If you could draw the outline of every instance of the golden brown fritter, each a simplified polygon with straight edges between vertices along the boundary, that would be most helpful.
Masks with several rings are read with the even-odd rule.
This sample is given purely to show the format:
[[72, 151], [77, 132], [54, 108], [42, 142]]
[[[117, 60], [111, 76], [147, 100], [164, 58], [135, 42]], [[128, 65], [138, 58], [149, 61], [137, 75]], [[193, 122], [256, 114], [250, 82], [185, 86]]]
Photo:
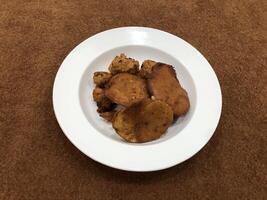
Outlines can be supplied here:
[[139, 63], [138, 61], [131, 58], [126, 57], [126, 55], [124, 54], [120, 54], [120, 55], [115, 57], [112, 62], [109, 66], [109, 70], [113, 75], [119, 73], [128, 72], [126, 73], [136, 74], [139, 70]]
[[151, 141], [156, 139], [166, 132], [167, 129], [171, 124], [173, 120], [173, 112], [170, 106], [162, 101], [156, 100], [154, 101], [150, 99], [145, 99], [140, 103], [132, 106], [128, 108], [122, 110], [116, 114], [113, 120], [113, 127], [120, 136], [124, 139], [129, 142], [137, 143], [141, 143]]
[[105, 96], [105, 94], [104, 89], [97, 87], [93, 90], [93, 96], [94, 100], [97, 104], [98, 108], [97, 110], [99, 113], [111, 111], [113, 108], [114, 110], [115, 105], [112, 101]]
[[106, 120], [110, 122], [112, 122], [113, 118], [118, 111], [114, 110], [111, 111], [99, 113], [100, 116]]
[[139, 72], [139, 75], [143, 78], [148, 78], [151, 73], [152, 73], [152, 69], [153, 67], [156, 63], [155, 61], [151, 60], [146, 60], [142, 63], [141, 68]]
[[125, 140], [129, 142], [137, 142], [136, 136], [135, 133], [136, 117], [138, 113], [139, 107], [136, 105], [134, 105], [128, 108], [125, 108], [120, 111], [114, 116], [112, 124], [113, 127], [117, 133], [119, 135]]
[[106, 86], [105, 93], [106, 96], [113, 102], [120, 105], [128, 107], [141, 101], [148, 96], [145, 80], [135, 75], [134, 75], [127, 73], [119, 73], [111, 78], [111, 79]]
[[105, 84], [109, 81], [112, 76], [110, 73], [106, 72], [98, 71], [100, 72], [95, 72], [93, 78], [95, 84], [100, 87], [104, 87]]
[[157, 63], [157, 64], [153, 66], [153, 68], [152, 72], [150, 76], [147, 80], [148, 85], [148, 89], [152, 96], [156, 99], [161, 100], [165, 102], [172, 107], [174, 114], [174, 115], [179, 116], [185, 114], [189, 109], [190, 105], [187, 93], [181, 86], [176, 76], [176, 75], [175, 71], [171, 65], [169, 65], [161, 63]]
[[173, 112], [171, 107], [163, 101], [155, 100], [145, 106], [144, 107], [141, 111], [139, 115], [140, 116], [138, 121], [139, 121], [137, 125], [136, 124], [137, 141], [146, 142], [154, 140], [158, 138], [163, 134], [164, 134], [173, 121]]
[[105, 93], [104, 89], [103, 89], [99, 87], [95, 87], [95, 89], [93, 91], [93, 98], [95, 102], [99, 102], [105, 97]]

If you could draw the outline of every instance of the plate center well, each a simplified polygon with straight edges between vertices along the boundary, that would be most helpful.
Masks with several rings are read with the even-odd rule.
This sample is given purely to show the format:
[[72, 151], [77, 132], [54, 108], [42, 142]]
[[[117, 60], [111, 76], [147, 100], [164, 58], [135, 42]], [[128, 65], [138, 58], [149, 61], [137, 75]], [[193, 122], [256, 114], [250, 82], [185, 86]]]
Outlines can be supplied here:
[[[150, 47], [138, 45], [139, 46], [124, 46], [109, 50], [100, 55], [91, 62], [86, 68], [83, 74], [80, 84], [79, 96], [80, 100], [80, 104], [84, 114], [90, 124], [102, 134], [111, 139], [120, 142], [124, 142], [116, 133], [111, 124], [99, 116], [97, 112], [97, 108], [96, 104], [93, 100], [92, 92], [96, 85], [93, 82], [93, 73], [97, 71], [108, 71], [108, 67], [112, 60], [115, 56], [121, 53], [125, 53], [129, 57], [133, 58], [139, 61], [140, 65], [144, 60], [149, 59], [165, 63], [172, 65], [175, 69], [179, 80], [183, 88], [185, 88], [188, 93], [189, 98], [190, 102], [190, 109], [188, 113], [183, 117], [179, 117], [177, 121], [171, 126], [163, 136], [159, 139], [149, 143], [158, 143], [169, 139], [180, 133], [183, 128], [188, 124], [192, 117], [195, 109], [196, 103], [196, 92], [193, 80], [192, 79], [185, 66], [182, 65], [181, 62], [172, 56], [158, 49]], [[141, 145], [149, 144], [148, 143], [140, 144]]]

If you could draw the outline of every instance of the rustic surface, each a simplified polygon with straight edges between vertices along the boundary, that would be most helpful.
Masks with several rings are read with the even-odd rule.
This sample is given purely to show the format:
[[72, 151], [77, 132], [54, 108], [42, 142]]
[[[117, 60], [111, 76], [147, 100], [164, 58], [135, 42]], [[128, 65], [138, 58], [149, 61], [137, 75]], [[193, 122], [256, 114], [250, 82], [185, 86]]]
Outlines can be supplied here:
[[[213, 0], [181, 1], [168, 0], [150, 1], [113, 1], [109, 0], [103, 1], [57, 1], [53, 0], [41, 1], [11, 1], [1, 1], [0, 8], [0, 155], [0, 199], [117, 199], [231, 199], [266, 199], [267, 171], [266, 164], [267, 123], [266, 119], [267, 77], [266, 69], [267, 65], [267, 3], [263, 0], [240, 1], [236, 0], [217, 1]], [[93, 34], [111, 28], [129, 25], [147, 26], [164, 30], [182, 37], [202, 52], [214, 68], [220, 81], [223, 95], [223, 110], [221, 120], [214, 136], [201, 152], [183, 164], [160, 172], [144, 173], [130, 173], [109, 168], [95, 162], [79, 152], [66, 138], [57, 124], [52, 107], [52, 85], [57, 70], [67, 53], [79, 43]]]

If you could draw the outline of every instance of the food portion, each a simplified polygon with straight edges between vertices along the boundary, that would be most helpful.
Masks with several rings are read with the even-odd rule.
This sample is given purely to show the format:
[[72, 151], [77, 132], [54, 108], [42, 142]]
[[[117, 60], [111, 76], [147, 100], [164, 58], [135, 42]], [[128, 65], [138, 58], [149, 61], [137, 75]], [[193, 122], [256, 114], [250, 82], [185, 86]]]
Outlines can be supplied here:
[[113, 75], [119, 73], [125, 72], [133, 74], [136, 74], [139, 70], [139, 62], [131, 58], [126, 57], [126, 55], [124, 54], [120, 54], [120, 55], [115, 57], [112, 62], [109, 66], [109, 70]]
[[148, 78], [151, 73], [152, 73], [152, 70], [153, 66], [157, 63], [154, 61], [150, 60], [146, 60], [142, 63], [141, 68], [139, 74], [142, 78]]
[[112, 76], [110, 73], [106, 72], [95, 72], [93, 78], [94, 82], [97, 86], [102, 87], [109, 81]]
[[98, 109], [96, 110], [100, 113], [111, 111], [115, 108], [116, 104], [115, 104], [107, 98], [106, 97], [104, 98], [99, 102], [97, 102]]
[[104, 89], [97, 87], [93, 90], [93, 98], [96, 103], [97, 103], [98, 109], [97, 111], [100, 113], [109, 111], [113, 110], [114, 107], [115, 109], [115, 104], [109, 99], [105, 96], [105, 94]]
[[123, 106], [128, 107], [141, 101], [145, 98], [148, 97], [147, 89], [145, 80], [135, 75], [134, 75], [127, 73], [119, 73], [111, 78], [111, 79], [105, 87], [105, 95], [111, 100], [115, 103]]
[[136, 143], [140, 143], [152, 141], [161, 137], [167, 130], [169, 126], [173, 123], [174, 119], [188, 112], [190, 105], [187, 93], [182, 87], [177, 79], [175, 69], [170, 65], [150, 60], [145, 60], [142, 64], [140, 70], [138, 61], [128, 57], [124, 53], [114, 58], [108, 68], [110, 72], [95, 72], [93, 78], [96, 87], [93, 91], [93, 98], [98, 107], [97, 111], [102, 118], [111, 123], [117, 134], [127, 142]]
[[151, 95], [156, 99], [161, 100], [165, 102], [172, 107], [175, 116], [179, 116], [184, 114], [188, 111], [190, 106], [189, 99], [187, 93], [181, 86], [176, 76], [176, 72], [171, 65], [164, 64], [162, 63], [158, 63], [153, 66], [152, 74], [151, 72], [150, 76], [147, 81], [148, 85], [148, 89]]
[[95, 87], [95, 89], [93, 91], [93, 98], [95, 102], [100, 102], [104, 97], [105, 99], [105, 93], [104, 89], [103, 89], [99, 87]]
[[107, 121], [112, 122], [114, 117], [117, 112], [117, 111], [113, 109], [113, 110], [105, 112], [100, 112], [99, 115]]
[[163, 134], [164, 134], [167, 129], [171, 124], [173, 120], [173, 112], [170, 106], [169, 107], [166, 103], [162, 102], [163, 101], [147, 99], [136, 105], [126, 108], [118, 113], [115, 117], [113, 121], [113, 127], [120, 136], [128, 142], [137, 143], [149, 142], [158, 138]]

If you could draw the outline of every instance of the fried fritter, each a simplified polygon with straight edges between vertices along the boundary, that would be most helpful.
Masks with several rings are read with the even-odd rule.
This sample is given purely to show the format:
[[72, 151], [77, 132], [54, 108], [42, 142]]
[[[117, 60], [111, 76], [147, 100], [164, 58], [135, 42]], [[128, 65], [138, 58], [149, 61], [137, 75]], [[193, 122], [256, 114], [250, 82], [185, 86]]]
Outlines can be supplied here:
[[95, 72], [93, 78], [94, 82], [97, 86], [102, 87], [109, 81], [112, 76], [110, 73], [106, 72], [98, 71], [100, 72]]
[[120, 111], [114, 116], [112, 124], [113, 127], [117, 133], [119, 135], [125, 140], [129, 142], [134, 142], [132, 143], [138, 142], [136, 136], [135, 131], [136, 121], [136, 117], [138, 114], [139, 109], [139, 105], [134, 105], [128, 108], [125, 108]]
[[113, 75], [119, 73], [125, 72], [133, 74], [136, 74], [139, 70], [139, 63], [138, 61], [131, 58], [126, 57], [126, 55], [124, 54], [120, 54], [120, 55], [115, 57], [112, 62], [109, 66], [109, 70]]
[[162, 101], [156, 100], [154, 101], [150, 99], [145, 99], [140, 103], [132, 106], [128, 108], [124, 109], [117, 113], [113, 120], [113, 127], [120, 136], [124, 139], [129, 142], [138, 143], [148, 142], [154, 140], [158, 138], [163, 134], [164, 134], [167, 129], [171, 124], [173, 120], [173, 112], [170, 106]]
[[141, 101], [145, 98], [148, 97], [147, 89], [145, 80], [135, 75], [134, 75], [127, 73], [119, 73], [111, 78], [111, 79], [106, 86], [105, 93], [106, 96], [112, 101], [117, 104], [122, 105], [126, 107], [128, 107]]
[[145, 106], [144, 107], [139, 114], [140, 116], [138, 124], [136, 125], [137, 141], [146, 142], [154, 140], [158, 138], [163, 134], [164, 134], [173, 121], [173, 112], [171, 107], [163, 101], [155, 100]]
[[97, 112], [99, 113], [108, 112], [114, 110], [115, 106], [116, 108], [116, 104], [114, 104], [111, 100], [106, 97], [104, 97], [101, 101], [97, 102], [97, 108], [98, 106]]
[[111, 111], [113, 108], [114, 110], [115, 105], [112, 101], [105, 96], [105, 94], [104, 89], [97, 87], [93, 90], [93, 98], [94, 100], [97, 104], [98, 108], [97, 110], [99, 113]]
[[99, 113], [100, 116], [106, 120], [110, 122], [112, 122], [113, 118], [118, 111], [114, 110], [111, 111]]
[[152, 73], [152, 69], [153, 67], [156, 63], [155, 61], [151, 60], [146, 60], [142, 63], [141, 68], [139, 72], [139, 75], [143, 78], [148, 78], [151, 73]]
[[172, 107], [175, 116], [179, 116], [185, 114], [189, 109], [190, 105], [187, 93], [181, 86], [176, 76], [176, 72], [171, 65], [164, 64], [162, 63], [158, 63], [153, 66], [153, 68], [152, 72], [150, 76], [147, 80], [148, 85], [148, 89], [151, 95], [153, 95], [155, 99], [161, 100], [165, 102]]
[[95, 87], [95, 89], [93, 91], [93, 98], [95, 102], [100, 102], [105, 96], [105, 94], [104, 89], [103, 89], [99, 87]]

